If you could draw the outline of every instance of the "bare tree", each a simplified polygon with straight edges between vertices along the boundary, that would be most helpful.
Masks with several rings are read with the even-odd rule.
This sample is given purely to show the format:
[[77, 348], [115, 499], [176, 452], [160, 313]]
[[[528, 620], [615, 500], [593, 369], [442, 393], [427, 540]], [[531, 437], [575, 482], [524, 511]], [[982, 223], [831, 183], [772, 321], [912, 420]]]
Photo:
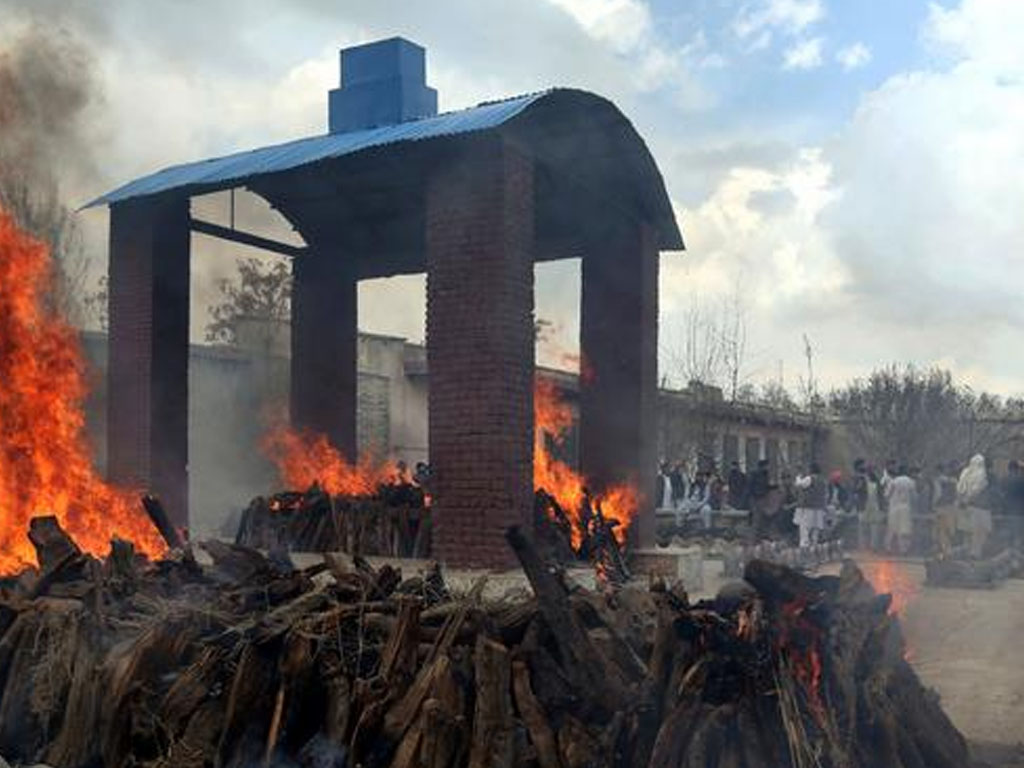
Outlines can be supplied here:
[[292, 283], [290, 264], [285, 261], [266, 262], [253, 258], [240, 260], [236, 278], [222, 280], [219, 285], [222, 300], [210, 308], [211, 320], [207, 326], [205, 335], [208, 342], [233, 345], [239, 342], [239, 323], [244, 320], [258, 320], [282, 322], [289, 321]]
[[696, 301], [689, 305], [674, 333], [668, 332], [663, 349], [663, 357], [667, 364], [668, 379], [684, 385], [697, 384], [720, 388], [729, 401], [738, 400], [745, 382], [746, 349], [746, 314], [739, 281], [732, 293], [716, 306]]
[[741, 286], [738, 280], [723, 310], [720, 319], [720, 342], [722, 349], [723, 366], [726, 377], [729, 399], [735, 402], [741, 383], [741, 379], [745, 362], [747, 337], [746, 330], [746, 312], [741, 300]]
[[107, 332], [109, 327], [109, 299], [108, 278], [105, 274], [98, 278], [94, 290], [85, 293], [81, 302], [84, 318], [87, 323], [91, 322], [103, 332]]
[[874, 371], [866, 380], [857, 380], [829, 394], [830, 411], [845, 427], [855, 449], [864, 456], [878, 460], [895, 459], [928, 466], [938, 462], [959, 461], [976, 452], [988, 454], [1020, 441], [1024, 417], [1024, 403], [1018, 400], [1005, 400], [989, 394], [975, 394], [968, 388], [957, 384], [949, 372], [940, 369], [920, 370], [910, 366], [893, 366]]

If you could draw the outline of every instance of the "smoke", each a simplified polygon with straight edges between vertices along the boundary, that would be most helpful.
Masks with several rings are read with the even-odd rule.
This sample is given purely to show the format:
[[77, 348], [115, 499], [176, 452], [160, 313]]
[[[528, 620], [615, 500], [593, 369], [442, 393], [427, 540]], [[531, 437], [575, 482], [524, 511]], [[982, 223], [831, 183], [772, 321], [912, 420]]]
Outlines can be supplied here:
[[3, 178], [12, 168], [51, 185], [56, 184], [56, 168], [70, 160], [80, 161], [83, 156], [80, 136], [84, 111], [92, 98], [95, 87], [91, 58], [86, 49], [66, 31], [48, 29], [32, 22], [11, 42], [0, 48], [0, 159], [4, 161]]
[[88, 275], [88, 257], [65, 192], [68, 183], [85, 177], [92, 169], [92, 156], [86, 136], [88, 109], [97, 99], [98, 92], [93, 59], [83, 43], [66, 30], [31, 22], [13, 25], [5, 36], [0, 37], [0, 204], [21, 227], [50, 245], [58, 266], [57, 305], [73, 320], [78, 320], [79, 298]]

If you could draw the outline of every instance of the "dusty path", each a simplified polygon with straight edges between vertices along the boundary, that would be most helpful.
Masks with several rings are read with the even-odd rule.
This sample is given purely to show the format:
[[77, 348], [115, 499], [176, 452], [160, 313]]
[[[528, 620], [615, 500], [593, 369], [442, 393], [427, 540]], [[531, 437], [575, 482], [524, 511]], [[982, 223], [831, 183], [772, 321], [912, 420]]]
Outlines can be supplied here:
[[[1010, 580], [993, 590], [966, 590], [924, 587], [924, 565], [917, 561], [898, 562], [898, 570], [905, 575], [910, 591], [902, 619], [913, 665], [922, 679], [939, 693], [944, 709], [963, 734], [973, 743], [1014, 747], [1024, 743], [1024, 580]], [[992, 764], [1024, 766], [1024, 750], [978, 748], [977, 754], [991, 753]], [[866, 573], [871, 573], [879, 563], [876, 558], [857, 556]], [[1016, 758], [1011, 762], [1006, 755], [1016, 753]]]
[[[906, 636], [911, 652], [910, 660], [922, 679], [939, 692], [946, 711], [965, 735], [973, 740], [1013, 744], [1024, 741], [1024, 580], [1009, 580], [995, 590], [966, 590], [924, 587], [924, 565], [917, 562], [901, 562], [897, 565], [917, 590], [908, 600], [902, 617]], [[870, 573], [872, 558], [858, 558]]]

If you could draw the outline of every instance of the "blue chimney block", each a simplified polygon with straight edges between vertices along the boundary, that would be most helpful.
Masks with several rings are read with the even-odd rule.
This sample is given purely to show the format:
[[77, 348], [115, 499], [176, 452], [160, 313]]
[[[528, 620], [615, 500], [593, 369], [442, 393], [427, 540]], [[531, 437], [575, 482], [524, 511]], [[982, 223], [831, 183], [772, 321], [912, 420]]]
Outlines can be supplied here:
[[344, 49], [340, 51], [341, 87], [329, 91], [329, 132], [340, 133], [392, 124], [437, 115], [437, 91], [425, 85], [425, 49], [403, 38], [397, 37]]

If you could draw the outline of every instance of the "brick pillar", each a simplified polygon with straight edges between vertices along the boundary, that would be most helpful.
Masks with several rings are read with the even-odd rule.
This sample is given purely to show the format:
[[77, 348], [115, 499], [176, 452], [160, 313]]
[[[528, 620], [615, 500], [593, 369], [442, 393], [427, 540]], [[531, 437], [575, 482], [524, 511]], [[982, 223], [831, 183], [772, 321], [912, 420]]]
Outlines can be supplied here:
[[108, 448], [108, 475], [112, 481], [145, 489], [161, 497], [176, 526], [188, 526], [188, 387], [190, 236], [188, 199], [158, 199], [115, 203], [110, 212], [109, 283]]
[[429, 453], [434, 479], [434, 544], [436, 557], [452, 566], [514, 567], [515, 557], [503, 538], [507, 526], [529, 522], [532, 508], [533, 400], [534, 339], [533, 334], [533, 162], [493, 136], [476, 145], [472, 164], [453, 162], [439, 170], [429, 185], [427, 201], [427, 336], [429, 377]]
[[657, 397], [658, 253], [653, 232], [647, 225], [624, 225], [612, 236], [590, 248], [581, 261], [581, 349], [585, 375], [581, 377], [580, 412], [580, 458], [582, 472], [596, 489], [623, 482], [634, 483], [643, 499], [633, 530], [635, 542], [642, 547], [654, 545], [654, 486], [657, 457]]
[[311, 251], [293, 261], [293, 291], [292, 295], [290, 417], [294, 426], [325, 434], [333, 445], [350, 460], [356, 460], [357, 324], [357, 282], [351, 262], [341, 254], [326, 249]]

